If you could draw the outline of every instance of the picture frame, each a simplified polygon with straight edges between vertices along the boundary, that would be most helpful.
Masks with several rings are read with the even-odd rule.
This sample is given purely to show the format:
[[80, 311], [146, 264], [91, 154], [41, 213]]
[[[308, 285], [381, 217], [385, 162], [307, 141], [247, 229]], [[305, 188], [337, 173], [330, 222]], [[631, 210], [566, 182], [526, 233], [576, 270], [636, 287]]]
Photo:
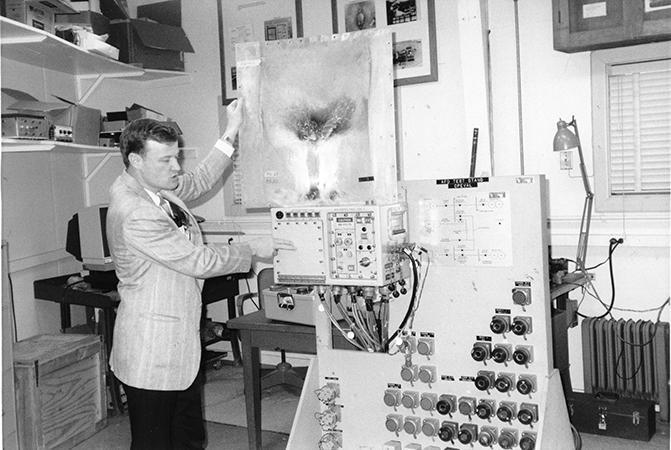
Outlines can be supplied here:
[[302, 0], [218, 0], [217, 4], [221, 71], [222, 101], [225, 106], [237, 98], [237, 88], [235, 44], [245, 42], [259, 42], [303, 37], [302, 6]]
[[398, 86], [437, 81], [438, 77], [436, 38], [435, 0], [331, 0], [333, 30], [334, 34], [355, 32], [365, 29], [385, 27], [392, 31], [393, 38], [394, 86]]

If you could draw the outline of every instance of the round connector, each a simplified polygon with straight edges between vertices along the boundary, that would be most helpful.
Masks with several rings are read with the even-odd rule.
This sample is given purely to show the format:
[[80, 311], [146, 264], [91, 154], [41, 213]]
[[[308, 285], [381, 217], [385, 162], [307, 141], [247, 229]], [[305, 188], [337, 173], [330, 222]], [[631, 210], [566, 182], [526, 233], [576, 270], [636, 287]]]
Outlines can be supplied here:
[[527, 395], [534, 391], [534, 384], [532, 380], [526, 377], [520, 377], [516, 385], [517, 391], [524, 395]]
[[508, 405], [503, 405], [499, 406], [499, 407], [496, 414], [498, 419], [504, 422], [511, 422], [514, 417], [514, 412], [512, 408]]
[[499, 363], [503, 363], [509, 360], [510, 354], [508, 350], [504, 347], [497, 347], [492, 350], [492, 358], [494, 362]]
[[502, 393], [506, 393], [506, 392], [510, 391], [513, 386], [513, 380], [509, 375], [505, 374], [500, 374], [498, 378], [495, 380], [495, 384], [496, 390]]
[[498, 334], [502, 334], [506, 332], [507, 330], [508, 325], [506, 321], [501, 317], [499, 316], [495, 316], [490, 323], [490, 328], [493, 333]]
[[438, 435], [439, 439], [444, 442], [450, 442], [454, 440], [455, 434], [455, 430], [453, 426], [441, 426], [439, 430]]
[[535, 449], [536, 441], [535, 437], [532, 435], [524, 435], [520, 440], [520, 441], [519, 445], [521, 450], [533, 450]]
[[511, 327], [512, 333], [518, 336], [522, 336], [529, 333], [530, 328], [529, 323], [525, 320], [521, 318], [515, 318], [512, 323]]
[[476, 437], [471, 430], [466, 428], [463, 428], [459, 431], [458, 436], [458, 441], [462, 444], [468, 444], [472, 442], [475, 438]]
[[454, 401], [451, 401], [447, 396], [441, 396], [436, 405], [436, 409], [438, 413], [442, 415], [446, 415], [452, 413], [454, 409]]
[[491, 417], [494, 413], [492, 406], [488, 403], [480, 402], [476, 407], [476, 415], [481, 419], [487, 419]]
[[488, 358], [489, 354], [488, 348], [483, 344], [475, 343], [471, 351], [471, 356], [475, 361], [480, 362], [484, 361]]
[[478, 436], [478, 443], [484, 447], [491, 447], [493, 444], [496, 438], [492, 430], [488, 429], [485, 429], [481, 430]]
[[513, 353], [513, 360], [516, 364], [520, 365], [524, 365], [528, 364], [531, 360], [531, 352], [528, 348], [524, 347], [518, 347]]
[[510, 430], [505, 430], [501, 432], [498, 440], [498, 444], [502, 449], [507, 450], [511, 449], [515, 446], [517, 441], [516, 436]]
[[481, 374], [476, 377], [474, 383], [476, 388], [481, 391], [485, 391], [489, 390], [492, 386], [491, 376], [486, 376], [488, 375]]

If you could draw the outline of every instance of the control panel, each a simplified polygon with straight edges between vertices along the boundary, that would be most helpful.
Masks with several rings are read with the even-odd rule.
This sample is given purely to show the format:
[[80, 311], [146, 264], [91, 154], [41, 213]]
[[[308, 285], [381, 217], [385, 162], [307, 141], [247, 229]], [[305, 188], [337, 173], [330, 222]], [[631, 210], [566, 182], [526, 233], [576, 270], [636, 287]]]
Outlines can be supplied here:
[[[548, 269], [548, 248], [544, 179], [541, 175], [453, 180], [406, 181], [400, 184], [408, 215], [408, 243], [423, 256], [414, 264], [405, 288], [418, 296], [414, 300], [408, 295], [389, 300], [387, 344], [382, 351], [364, 351], [341, 348], [333, 344], [333, 336], [348, 329], [345, 323], [339, 330], [320, 304], [315, 301], [314, 316], [317, 334], [317, 356], [302, 395], [314, 400], [302, 399], [288, 449], [298, 450], [304, 448], [363, 450], [463, 450], [477, 448], [533, 450], [550, 448], [572, 450], [573, 442], [559, 372], [553, 367]], [[354, 236], [357, 245], [366, 242], [360, 238], [364, 224], [349, 224], [331, 235], [338, 227], [324, 223], [324, 234], [334, 245], [323, 250], [336, 261], [350, 262], [332, 253], [353, 247], [335, 243], [336, 239]], [[321, 291], [331, 290], [328, 279]]]
[[275, 282], [289, 284], [368, 286], [383, 286], [391, 284], [407, 276], [408, 264], [401, 254], [402, 247], [407, 241], [407, 208], [402, 204], [386, 205], [336, 206], [275, 208], [271, 210], [273, 225], [273, 236], [291, 240], [296, 247], [296, 251], [280, 251], [274, 260]]

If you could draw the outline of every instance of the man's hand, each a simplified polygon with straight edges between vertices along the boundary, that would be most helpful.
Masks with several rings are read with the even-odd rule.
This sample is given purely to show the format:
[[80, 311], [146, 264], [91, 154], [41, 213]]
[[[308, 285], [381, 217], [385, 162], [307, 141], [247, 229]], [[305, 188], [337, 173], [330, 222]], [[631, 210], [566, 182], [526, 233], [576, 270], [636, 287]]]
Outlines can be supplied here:
[[236, 99], [231, 102], [226, 109], [227, 123], [225, 134], [224, 132], [224, 137], [228, 137], [232, 141], [234, 141], [238, 133], [240, 127], [243, 121], [243, 104], [242, 99]]
[[284, 239], [275, 239], [269, 236], [265, 237], [261, 237], [246, 241], [251, 248], [253, 254], [259, 258], [264, 259], [272, 258], [277, 250], [287, 250], [292, 251], [297, 250], [293, 243], [294, 242]]

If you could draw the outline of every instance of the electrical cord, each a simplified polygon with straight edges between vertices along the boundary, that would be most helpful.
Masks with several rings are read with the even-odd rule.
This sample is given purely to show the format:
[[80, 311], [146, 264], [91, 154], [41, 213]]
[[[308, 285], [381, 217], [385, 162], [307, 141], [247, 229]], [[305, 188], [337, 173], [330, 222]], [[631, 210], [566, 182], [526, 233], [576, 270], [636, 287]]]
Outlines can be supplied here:
[[615, 367], [615, 373], [617, 377], [625, 381], [635, 378], [642, 366], [644, 358], [642, 354], [640, 355], [640, 359], [636, 369], [632, 375], [628, 377], [622, 375], [617, 371], [624, 354], [625, 346], [644, 349], [643, 348], [651, 344], [654, 340], [661, 321], [661, 315], [664, 309], [669, 303], [671, 300], [670, 296], [658, 309], [659, 309], [654, 328], [649, 338], [646, 342], [642, 343], [631, 342], [623, 338], [620, 333], [620, 329], [616, 329], [616, 334], [619, 340], [624, 344], [620, 350]]
[[[609, 254], [607, 260], [609, 267], [609, 271], [611, 287], [611, 299], [610, 304], [606, 307], [606, 311], [602, 314], [597, 316], [591, 318], [600, 319], [610, 315], [615, 303], [616, 293], [612, 261], [612, 255], [615, 249], [620, 244], [616, 239], [611, 239], [609, 246]], [[581, 317], [586, 318], [590, 318], [590, 316], [585, 315], [577, 311], [576, 314]], [[587, 275], [586, 270], [582, 270], [586, 277]], [[602, 302], [599, 297], [599, 301], [605, 306], [607, 306]], [[590, 280], [589, 284], [593, 287], [593, 286]]]

